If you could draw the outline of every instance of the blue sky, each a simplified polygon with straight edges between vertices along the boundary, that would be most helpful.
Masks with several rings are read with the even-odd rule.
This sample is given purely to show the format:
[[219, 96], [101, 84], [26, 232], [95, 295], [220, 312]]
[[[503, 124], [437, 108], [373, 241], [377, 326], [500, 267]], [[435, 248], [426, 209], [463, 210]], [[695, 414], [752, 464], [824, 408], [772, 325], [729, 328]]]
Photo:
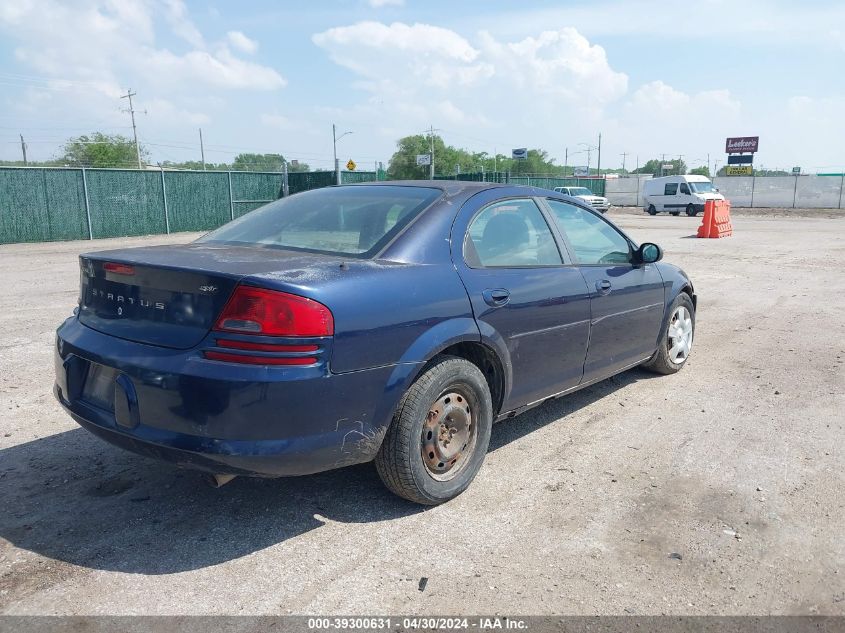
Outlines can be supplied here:
[[278, 152], [326, 169], [332, 165], [331, 125], [355, 132], [339, 142], [339, 158], [354, 158], [364, 169], [390, 158], [398, 138], [434, 125], [448, 143], [490, 153], [524, 146], [544, 148], [562, 164], [568, 147], [571, 164], [586, 164], [585, 143], [594, 145], [602, 132], [602, 166], [618, 167], [627, 152], [626, 166], [663, 154], [683, 157], [691, 165], [724, 160], [725, 136], [761, 136], [757, 166], [787, 168], [799, 164], [806, 171], [840, 171], [845, 165], [845, 3], [703, 0], [694, 3], [609, 0], [545, 2], [362, 0], [207, 3], [175, 0], [101, 1], [11, 0], [0, 5], [0, 159], [20, 158], [18, 133], [25, 136], [31, 159], [52, 158], [67, 137], [96, 130], [131, 135], [122, 92], [136, 90], [139, 135], [155, 161], [199, 158], [198, 128], [202, 126], [208, 161], [227, 161], [240, 151]]

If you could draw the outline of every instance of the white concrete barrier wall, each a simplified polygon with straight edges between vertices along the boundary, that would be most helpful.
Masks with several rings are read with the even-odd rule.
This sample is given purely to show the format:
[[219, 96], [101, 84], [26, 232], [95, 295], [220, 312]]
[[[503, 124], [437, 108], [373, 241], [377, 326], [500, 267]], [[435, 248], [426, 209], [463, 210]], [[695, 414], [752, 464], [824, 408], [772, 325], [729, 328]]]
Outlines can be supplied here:
[[[814, 208], [842, 208], [845, 203], [845, 179], [841, 176], [808, 176], [742, 177], [717, 177], [713, 179], [714, 184], [731, 203], [735, 207]], [[606, 180], [606, 195], [613, 206], [641, 206], [643, 182], [652, 176], [641, 176], [610, 179]]]

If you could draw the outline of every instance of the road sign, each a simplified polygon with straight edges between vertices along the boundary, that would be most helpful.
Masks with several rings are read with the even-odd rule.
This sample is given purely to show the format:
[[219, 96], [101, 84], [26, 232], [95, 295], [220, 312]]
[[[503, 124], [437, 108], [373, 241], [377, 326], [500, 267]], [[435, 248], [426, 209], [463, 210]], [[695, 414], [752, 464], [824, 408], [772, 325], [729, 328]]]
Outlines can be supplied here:
[[759, 141], [759, 137], [756, 136], [752, 137], [730, 137], [726, 139], [726, 153], [753, 153], [758, 151]]
[[527, 152], [528, 152], [527, 148], [518, 148], [512, 150], [512, 159], [523, 160], [527, 159]]
[[726, 176], [749, 176], [753, 175], [753, 169], [752, 165], [743, 165], [739, 166], [726, 166]]
[[796, 166], [792, 168], [792, 174], [795, 175], [800, 175], [801, 171], [801, 167], [800, 166]]
[[416, 156], [416, 166], [427, 166], [431, 164], [431, 154], [420, 154]]
[[347, 162], [346, 166], [347, 170], [352, 171], [356, 170], [356, 163], [351, 159]]
[[580, 177], [589, 176], [589, 166], [577, 166], [573, 168], [573, 176]]
[[733, 155], [729, 155], [727, 158], [728, 165], [749, 164], [753, 163], [753, 154], [737, 154]]

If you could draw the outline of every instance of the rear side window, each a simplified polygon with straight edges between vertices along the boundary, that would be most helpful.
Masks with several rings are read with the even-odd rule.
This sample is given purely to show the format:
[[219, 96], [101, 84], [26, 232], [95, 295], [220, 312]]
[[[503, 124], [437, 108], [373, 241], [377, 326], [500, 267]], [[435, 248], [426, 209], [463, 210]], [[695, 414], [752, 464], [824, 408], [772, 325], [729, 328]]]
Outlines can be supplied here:
[[300, 193], [266, 205], [200, 238], [200, 242], [240, 244], [369, 257], [381, 250], [398, 232], [441, 195], [441, 190], [424, 187], [388, 186], [368, 186], [364, 185], [321, 189]]
[[564, 231], [580, 264], [587, 265], [629, 263], [631, 258], [631, 247], [627, 239], [611, 225], [596, 215], [573, 205], [549, 198], [547, 201], [558, 224]]
[[678, 188], [678, 183], [669, 183], [665, 185], [664, 195], [676, 195]]
[[562, 260], [549, 227], [535, 202], [529, 199], [513, 199], [492, 204], [479, 213], [472, 221], [465, 242], [465, 259], [471, 267], [499, 267], [552, 266], [562, 264]]

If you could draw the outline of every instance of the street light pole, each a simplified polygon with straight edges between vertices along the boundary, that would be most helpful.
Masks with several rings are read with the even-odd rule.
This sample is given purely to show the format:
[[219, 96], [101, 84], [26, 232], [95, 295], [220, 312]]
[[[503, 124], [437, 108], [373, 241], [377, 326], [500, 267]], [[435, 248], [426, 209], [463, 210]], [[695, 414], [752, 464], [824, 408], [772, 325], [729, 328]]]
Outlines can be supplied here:
[[350, 131], [345, 132], [339, 136], [337, 136], [336, 131], [336, 126], [333, 122], [332, 126], [333, 144], [334, 163], [336, 183], [337, 185], [341, 185], [341, 175], [339, 162], [337, 156], [337, 141], [341, 139], [345, 136], [354, 133]]
[[338, 160], [337, 155], [337, 150], [336, 146], [337, 142], [336, 131], [336, 126], [333, 122], [332, 127], [333, 141], [334, 167], [336, 184], [338, 185], [341, 184], [341, 179]]

